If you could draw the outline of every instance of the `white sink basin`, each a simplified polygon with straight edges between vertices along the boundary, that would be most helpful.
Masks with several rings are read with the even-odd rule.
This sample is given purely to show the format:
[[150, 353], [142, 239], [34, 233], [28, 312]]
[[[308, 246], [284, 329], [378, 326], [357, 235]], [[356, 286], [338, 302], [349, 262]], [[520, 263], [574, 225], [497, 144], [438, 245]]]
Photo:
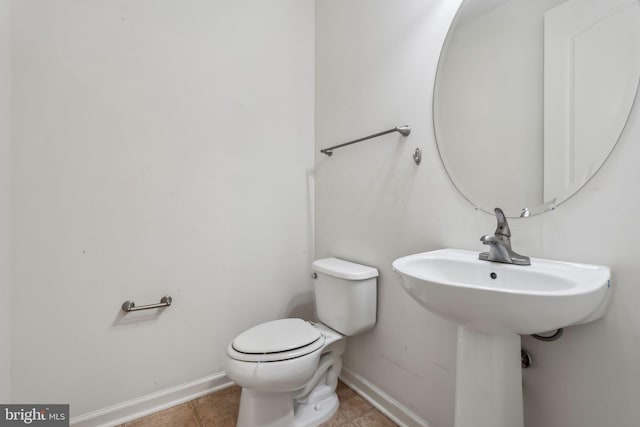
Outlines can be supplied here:
[[399, 278], [402, 287], [418, 302], [427, 309], [460, 325], [487, 332], [509, 331], [518, 334], [535, 334], [595, 320], [603, 316], [609, 293], [610, 270], [603, 266], [579, 264], [532, 258], [530, 266], [520, 266], [478, 260], [478, 252], [449, 249], [444, 249], [401, 257], [394, 261], [392, 265]]
[[458, 324], [456, 374], [455, 427], [524, 427], [520, 357], [521, 342], [520, 335], [544, 332], [595, 320], [603, 316], [610, 292], [610, 271], [607, 267], [563, 262], [531, 258], [531, 266], [521, 266], [478, 260], [478, 252], [444, 249], [398, 258], [392, 265], [404, 289], [425, 308]]

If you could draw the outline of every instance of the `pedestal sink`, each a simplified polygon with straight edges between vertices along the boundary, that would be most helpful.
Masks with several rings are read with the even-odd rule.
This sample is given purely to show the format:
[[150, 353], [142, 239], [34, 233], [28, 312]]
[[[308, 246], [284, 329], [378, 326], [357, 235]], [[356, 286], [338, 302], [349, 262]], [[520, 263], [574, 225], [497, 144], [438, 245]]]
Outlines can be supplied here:
[[530, 266], [518, 266], [478, 260], [478, 252], [449, 249], [444, 249], [400, 257], [391, 264], [404, 290], [421, 305], [430, 311], [458, 324], [455, 418], [455, 427], [523, 427], [522, 383], [520, 361], [520, 334], [540, 333], [596, 320], [604, 316], [610, 291], [610, 270], [603, 266], [572, 263], [532, 258]]

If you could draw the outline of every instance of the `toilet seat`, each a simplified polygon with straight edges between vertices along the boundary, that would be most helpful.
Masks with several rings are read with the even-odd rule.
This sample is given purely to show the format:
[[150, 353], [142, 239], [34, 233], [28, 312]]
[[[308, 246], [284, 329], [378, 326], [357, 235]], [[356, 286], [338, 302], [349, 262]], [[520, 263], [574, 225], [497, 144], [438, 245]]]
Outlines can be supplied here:
[[325, 337], [319, 330], [310, 323], [301, 319], [290, 318], [267, 322], [254, 327], [238, 335], [228, 346], [227, 353], [230, 357], [236, 360], [250, 362], [273, 362], [287, 360], [307, 355], [322, 348], [325, 343]]

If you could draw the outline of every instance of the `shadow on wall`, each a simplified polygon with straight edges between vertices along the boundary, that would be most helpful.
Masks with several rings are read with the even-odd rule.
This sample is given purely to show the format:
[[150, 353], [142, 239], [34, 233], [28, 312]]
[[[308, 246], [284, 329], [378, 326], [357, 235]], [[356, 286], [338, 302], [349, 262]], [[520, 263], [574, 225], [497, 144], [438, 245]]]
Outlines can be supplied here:
[[128, 325], [136, 323], [148, 322], [153, 321], [157, 321], [167, 307], [161, 307], [148, 310], [132, 312], [128, 313], [119, 308], [117, 313], [111, 325], [115, 327]]
[[314, 296], [312, 291], [307, 291], [309, 292], [300, 293], [293, 296], [287, 305], [285, 317], [298, 318], [308, 320], [316, 319], [315, 309]]

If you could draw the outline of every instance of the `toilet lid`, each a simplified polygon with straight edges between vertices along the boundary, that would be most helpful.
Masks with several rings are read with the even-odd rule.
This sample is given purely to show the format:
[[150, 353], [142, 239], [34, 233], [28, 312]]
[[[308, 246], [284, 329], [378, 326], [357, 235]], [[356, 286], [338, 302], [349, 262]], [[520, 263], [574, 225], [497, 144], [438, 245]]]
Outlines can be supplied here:
[[295, 318], [288, 318], [267, 322], [254, 327], [242, 333], [235, 338], [232, 343], [233, 349], [240, 353], [251, 354], [266, 354], [286, 352], [308, 346], [319, 340], [322, 335], [319, 330], [304, 320]]

